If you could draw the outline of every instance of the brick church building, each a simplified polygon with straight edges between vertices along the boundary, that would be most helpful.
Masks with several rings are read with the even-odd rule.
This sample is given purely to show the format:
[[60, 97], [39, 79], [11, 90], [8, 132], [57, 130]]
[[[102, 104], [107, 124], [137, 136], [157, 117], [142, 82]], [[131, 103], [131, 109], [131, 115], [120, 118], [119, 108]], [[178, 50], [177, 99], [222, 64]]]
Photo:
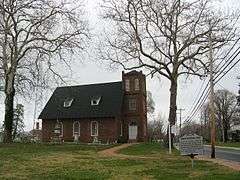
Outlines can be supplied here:
[[102, 83], [76, 86], [58, 87], [54, 92], [41, 113], [38, 119], [42, 119], [42, 139], [44, 142], [48, 142], [52, 140], [55, 133], [54, 129], [58, 126], [59, 128], [59, 138], [64, 141], [72, 141], [77, 140], [80, 142], [90, 143], [95, 141], [103, 143], [124, 142], [130, 142], [145, 141], [147, 138], [147, 130], [146, 85], [146, 78], [142, 71], [132, 71], [127, 73], [122, 72], [122, 81], [118, 82]]

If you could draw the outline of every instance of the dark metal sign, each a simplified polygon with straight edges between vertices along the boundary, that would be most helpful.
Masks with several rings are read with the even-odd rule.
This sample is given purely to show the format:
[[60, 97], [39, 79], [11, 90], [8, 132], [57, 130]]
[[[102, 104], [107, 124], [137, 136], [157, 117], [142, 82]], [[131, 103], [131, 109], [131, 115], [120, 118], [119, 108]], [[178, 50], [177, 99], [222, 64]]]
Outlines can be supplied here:
[[193, 135], [184, 135], [184, 136], [180, 138], [180, 142], [179, 146], [181, 155], [194, 155], [203, 154], [203, 140], [202, 136], [199, 136], [195, 134]]

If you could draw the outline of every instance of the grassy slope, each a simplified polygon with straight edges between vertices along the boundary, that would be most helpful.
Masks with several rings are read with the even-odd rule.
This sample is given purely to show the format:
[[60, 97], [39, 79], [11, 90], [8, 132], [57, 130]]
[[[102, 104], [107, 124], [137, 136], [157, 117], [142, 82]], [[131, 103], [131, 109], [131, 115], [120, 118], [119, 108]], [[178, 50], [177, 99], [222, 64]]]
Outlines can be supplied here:
[[121, 153], [134, 155], [154, 157], [156, 159], [143, 159], [133, 158], [129, 159], [107, 158], [100, 157], [96, 152], [107, 147], [101, 146], [71, 145], [72, 144], [58, 145], [51, 145], [31, 144], [27, 145], [21, 144], [15, 144], [13, 145], [0, 145], [0, 179], [53, 179], [164, 179], [225, 179], [237, 179], [240, 175], [240, 173], [231, 170], [208, 162], [198, 161], [196, 163], [196, 167], [192, 172], [190, 161], [189, 159], [179, 156], [177, 152], [170, 156], [166, 154], [166, 149], [162, 148], [159, 144], [141, 144], [133, 146], [121, 151]]

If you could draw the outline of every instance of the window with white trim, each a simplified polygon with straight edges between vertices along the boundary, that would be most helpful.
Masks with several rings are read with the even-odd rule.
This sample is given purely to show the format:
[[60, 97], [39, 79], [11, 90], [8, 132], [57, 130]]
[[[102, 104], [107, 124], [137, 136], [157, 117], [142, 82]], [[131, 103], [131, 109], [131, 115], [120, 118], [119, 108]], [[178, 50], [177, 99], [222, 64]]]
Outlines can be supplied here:
[[136, 99], [129, 99], [129, 100], [128, 103], [129, 101], [128, 107], [129, 105], [129, 110], [131, 111], [135, 111], [137, 107]]
[[58, 121], [58, 119], [54, 127], [54, 133], [60, 136], [61, 138], [63, 135], [63, 123]]
[[92, 97], [91, 100], [91, 104], [92, 106], [96, 106], [99, 105], [99, 104], [101, 100], [101, 96], [94, 96], [96, 97]]
[[59, 122], [59, 129], [60, 133], [59, 136], [62, 137], [63, 137], [63, 123], [61, 122]]
[[96, 121], [92, 121], [91, 124], [91, 136], [98, 136], [98, 122]]
[[130, 81], [131, 80], [127, 79], [125, 81], [125, 89], [126, 91], [130, 91]]
[[66, 107], [70, 107], [72, 105], [73, 99], [74, 98], [66, 98], [64, 101], [64, 102], [63, 106]]
[[73, 124], [73, 136], [77, 135], [80, 136], [80, 123], [77, 121], [76, 120]]
[[135, 91], [139, 91], [140, 90], [139, 85], [139, 79], [135, 79], [134, 82]]

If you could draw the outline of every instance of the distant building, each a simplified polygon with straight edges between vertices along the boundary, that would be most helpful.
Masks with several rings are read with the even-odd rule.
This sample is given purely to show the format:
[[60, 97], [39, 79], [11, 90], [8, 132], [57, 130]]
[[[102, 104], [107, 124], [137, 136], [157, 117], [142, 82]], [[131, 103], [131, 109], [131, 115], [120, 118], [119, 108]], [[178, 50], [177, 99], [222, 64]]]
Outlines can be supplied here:
[[147, 123], [146, 100], [146, 77], [142, 72], [132, 71], [127, 73], [122, 72], [122, 81], [118, 82], [114, 82], [97, 84], [81, 85], [77, 86], [59, 87], [55, 90], [39, 117], [42, 121], [42, 140], [46, 142], [52, 140], [58, 132], [60, 138], [65, 141], [72, 141], [76, 140], [87, 143], [92, 142], [111, 143], [119, 141], [124, 142], [130, 142], [143, 141], [147, 140]]
[[240, 142], [240, 122], [237, 124], [232, 124], [230, 130], [228, 131], [229, 137], [231, 141], [235, 141]]

